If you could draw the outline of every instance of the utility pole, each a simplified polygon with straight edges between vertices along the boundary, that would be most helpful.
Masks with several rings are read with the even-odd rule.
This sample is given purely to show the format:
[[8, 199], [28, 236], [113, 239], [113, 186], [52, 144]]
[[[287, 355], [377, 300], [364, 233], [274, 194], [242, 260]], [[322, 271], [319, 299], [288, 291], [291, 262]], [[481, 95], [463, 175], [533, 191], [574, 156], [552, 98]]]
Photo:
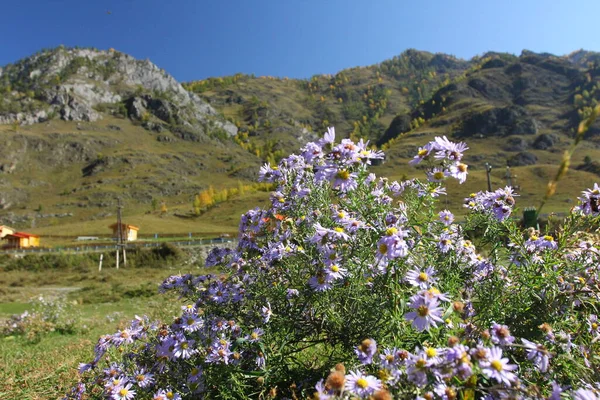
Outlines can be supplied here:
[[119, 197], [117, 208], [117, 233], [116, 256], [116, 268], [119, 269], [119, 253], [122, 249], [124, 265], [127, 263], [126, 256], [125, 244], [124, 240], [123, 227], [121, 215], [121, 211], [123, 207], [121, 203], [121, 199]]
[[512, 186], [512, 176], [511, 174], [509, 165], [507, 165], [506, 168], [505, 179], [506, 177], [507, 186], [513, 187]]
[[487, 177], [487, 180], [488, 192], [490, 192], [492, 191], [491, 186], [490, 174], [492, 169], [492, 166], [488, 163], [486, 161], [485, 165]]

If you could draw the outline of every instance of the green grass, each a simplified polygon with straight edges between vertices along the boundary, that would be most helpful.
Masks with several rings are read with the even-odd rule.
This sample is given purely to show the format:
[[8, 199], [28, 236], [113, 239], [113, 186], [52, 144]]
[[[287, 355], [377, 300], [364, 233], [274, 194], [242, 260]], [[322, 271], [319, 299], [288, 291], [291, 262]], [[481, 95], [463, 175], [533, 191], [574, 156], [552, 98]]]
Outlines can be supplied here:
[[[124, 326], [136, 315], [148, 315], [154, 319], [168, 320], [177, 314], [180, 303], [172, 294], [157, 295], [157, 286], [164, 278], [177, 273], [203, 273], [198, 268], [184, 267], [167, 267], [163, 269], [143, 268], [123, 268], [119, 270], [107, 265], [100, 273], [94, 268], [82, 270], [61, 270], [36, 272], [28, 271], [3, 271], [0, 280], [0, 319], [31, 308], [27, 302], [32, 297], [66, 294], [68, 301], [74, 304], [74, 310], [82, 315], [82, 323], [87, 326], [87, 330], [74, 335], [46, 334], [39, 343], [32, 344], [21, 336], [0, 337], [0, 399], [38, 399], [61, 398], [77, 381], [77, 367], [80, 362], [90, 361], [93, 356], [93, 346], [100, 335], [111, 333]], [[112, 296], [116, 301], [106, 302]]]
[[[0, 340], [0, 399], [42, 399], [61, 398], [78, 380], [77, 368], [79, 363], [90, 361], [93, 357], [93, 347], [100, 335], [113, 332], [123, 327], [136, 315], [147, 314], [155, 318], [160, 317], [172, 317], [176, 312], [175, 302], [165, 296], [156, 296], [150, 299], [125, 299], [115, 303], [79, 306], [75, 308], [83, 314], [83, 323], [89, 327], [88, 332], [72, 335], [64, 335], [53, 333], [44, 336], [40, 342], [33, 344], [28, 342], [22, 337], [6, 337]], [[112, 315], [113, 319], [105, 318]]]

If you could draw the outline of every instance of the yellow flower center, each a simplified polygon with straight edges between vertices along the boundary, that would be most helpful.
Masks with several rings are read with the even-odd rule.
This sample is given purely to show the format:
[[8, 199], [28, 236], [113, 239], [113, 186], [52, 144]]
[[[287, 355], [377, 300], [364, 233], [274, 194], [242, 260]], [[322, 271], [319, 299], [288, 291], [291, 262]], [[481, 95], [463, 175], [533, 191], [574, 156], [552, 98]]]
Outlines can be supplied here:
[[437, 356], [437, 352], [436, 349], [432, 348], [427, 348], [425, 352], [428, 357], [433, 357]]
[[339, 233], [343, 233], [344, 231], [345, 230], [341, 227], [337, 227], [333, 229], [335, 230], [334, 231], [338, 232]]
[[545, 237], [544, 235], [544, 239], [547, 241], [551, 241], [550, 242], [554, 241], [554, 238], [552, 236], [546, 235]]
[[344, 216], [346, 216], [344, 212], [340, 212], [336, 215], [338, 215], [338, 218], [342, 219], [346, 217]]
[[167, 391], [166, 396], [169, 399], [173, 399], [174, 397], [174, 393], [172, 392], [168, 392]]
[[422, 281], [424, 282], [428, 280], [428, 276], [425, 272], [421, 272], [418, 276], [418, 280]]
[[498, 360], [493, 360], [491, 363], [492, 368], [499, 372], [503, 370], [503, 364]]
[[122, 397], [126, 396], [129, 392], [128, 389], [124, 388], [122, 388], [121, 390], [120, 388], [119, 395]]
[[424, 359], [418, 359], [415, 364], [416, 367], [418, 368], [422, 368], [426, 367], [427, 363], [428, 362]]
[[199, 371], [199, 369], [197, 368], [193, 368], [191, 371], [191, 375], [193, 376], [198, 375]]
[[424, 317], [428, 315], [429, 314], [429, 310], [427, 306], [425, 305], [420, 305], [417, 310], [417, 314], [421, 317]]
[[382, 254], [386, 254], [388, 250], [388, 246], [384, 243], [383, 243], [379, 245], [379, 252]]
[[145, 378], [145, 376], [140, 374], [141, 375], [137, 375], [135, 379], [139, 382], [142, 382]]
[[394, 356], [392, 355], [386, 355], [386, 361], [390, 362], [390, 363], [394, 361]]
[[460, 163], [459, 165], [458, 163], [457, 169], [461, 172], [466, 172], [468, 167], [466, 164]]
[[341, 170], [337, 172], [336, 177], [340, 179], [345, 180], [349, 179], [350, 175], [349, 171], [345, 170]]
[[428, 151], [426, 149], [422, 149], [418, 151], [418, 156], [421, 157], [425, 157], [423, 156], [427, 155]]
[[433, 174], [434, 179], [439, 180], [443, 179], [444, 177], [445, 176], [443, 171], [438, 171]]
[[334, 272], [339, 272], [339, 267], [336, 265], [332, 265], [331, 267], [331, 271]]
[[188, 344], [187, 342], [183, 342], [181, 345], [182, 350], [183, 349], [187, 349], [188, 348]]
[[530, 240], [535, 241], [539, 239], [537, 236], [533, 235], [530, 237]]
[[190, 325], [194, 324], [194, 322], [195, 322], [193, 318], [188, 318], [187, 320], [187, 324]]
[[256, 332], [252, 332], [251, 334], [251, 338], [255, 340], [258, 339], [259, 336], [258, 335]]
[[596, 323], [592, 323], [591, 325], [592, 329], [596, 330], [598, 328], [598, 324]]
[[382, 381], [386, 381], [389, 380], [390, 376], [389, 372], [387, 370], [383, 369], [382, 369], [378, 371], [378, 376]]
[[397, 233], [398, 232], [397, 228], [393, 227], [389, 227], [391, 228], [387, 228], [386, 233], [387, 236], [391, 236]]
[[364, 389], [368, 387], [368, 383], [366, 379], [362, 378], [360, 378], [356, 381], [356, 385], [361, 388]]
[[220, 344], [224, 346], [227, 345], [227, 341], [223, 339], [221, 339], [220, 342]]
[[434, 295], [439, 295], [441, 293], [437, 288], [433, 287], [432, 287], [427, 291], [431, 294]]

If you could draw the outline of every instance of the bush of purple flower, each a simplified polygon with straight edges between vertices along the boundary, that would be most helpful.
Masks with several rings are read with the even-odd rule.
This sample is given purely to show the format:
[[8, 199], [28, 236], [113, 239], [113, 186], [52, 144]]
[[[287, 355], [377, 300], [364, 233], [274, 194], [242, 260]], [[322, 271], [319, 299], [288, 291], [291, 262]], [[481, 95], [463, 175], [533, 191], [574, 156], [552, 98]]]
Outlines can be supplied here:
[[370, 161], [384, 157], [365, 143], [343, 139], [337, 144], [331, 127], [321, 140], [302, 147], [300, 154], [284, 158], [277, 166], [265, 165], [260, 170], [260, 180], [276, 185], [268, 209], [253, 209], [242, 216], [237, 249], [214, 249], [205, 266], [219, 268], [219, 274], [172, 276], [160, 285], [160, 291], [177, 293], [183, 301], [180, 315], [166, 324], [139, 317], [127, 328], [99, 339], [93, 360], [80, 366], [81, 380], [67, 398], [120, 399], [265, 398], [414, 398], [418, 399], [531, 398], [596, 398], [599, 369], [598, 273], [600, 249], [582, 230], [587, 226], [598, 226], [598, 186], [584, 192], [578, 204], [557, 232], [522, 231], [512, 216], [516, 195], [511, 187], [474, 194], [464, 201], [470, 215], [459, 225], [451, 211], [435, 209], [446, 179], [466, 180], [468, 166], [461, 161], [468, 146], [440, 137], [421, 148], [411, 164], [428, 163], [427, 180], [388, 181], [369, 172]]
[[0, 320], [0, 337], [13, 336], [23, 336], [29, 343], [37, 343], [46, 335], [52, 332], [56, 332], [62, 334], [71, 334], [83, 332], [87, 330], [86, 326], [82, 324], [80, 315], [74, 307], [63, 298], [55, 298], [41, 296], [30, 301], [30, 309], [20, 314], [11, 315], [8, 319]]

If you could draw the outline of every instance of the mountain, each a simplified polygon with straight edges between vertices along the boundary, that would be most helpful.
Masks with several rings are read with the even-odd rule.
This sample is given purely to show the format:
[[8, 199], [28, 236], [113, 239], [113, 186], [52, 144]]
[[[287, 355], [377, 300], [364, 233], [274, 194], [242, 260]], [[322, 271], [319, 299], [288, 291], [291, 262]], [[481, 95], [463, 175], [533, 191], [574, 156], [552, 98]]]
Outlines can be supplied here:
[[196, 95], [187, 91], [171, 76], [147, 60], [141, 61], [114, 50], [74, 49], [59, 48], [42, 52], [0, 69], [0, 204], [0, 218], [5, 223], [24, 226], [52, 224], [101, 218], [114, 213], [118, 196], [130, 209], [147, 210], [165, 200], [169, 206], [189, 203], [194, 195], [212, 185], [223, 188], [231, 187], [254, 176], [254, 167], [260, 163], [259, 159], [233, 143], [230, 138], [237, 134], [237, 128]]
[[[254, 178], [259, 165], [266, 161], [273, 162], [319, 136], [327, 126], [335, 125], [338, 136], [368, 139], [386, 150], [388, 160], [375, 171], [396, 179], [421, 173], [405, 165], [419, 146], [439, 134], [467, 142], [472, 149], [467, 159], [473, 176], [468, 183], [455, 189], [450, 199], [459, 209], [460, 197], [485, 188], [484, 163], [493, 165], [492, 184], [502, 186], [507, 163], [523, 184], [523, 205], [533, 205], [571, 140], [579, 121], [587, 116], [600, 97], [600, 54], [581, 50], [562, 57], [525, 51], [518, 55], [490, 52], [467, 61], [449, 55], [410, 50], [376, 65], [345, 69], [334, 75], [317, 75], [305, 80], [238, 75], [181, 83], [149, 61], [138, 60], [114, 50], [56, 48], [43, 51], [0, 70], [0, 223], [36, 227], [69, 226], [112, 218], [118, 197], [122, 198], [131, 215], [157, 215], [156, 202], [168, 203], [172, 226], [189, 226], [173, 223], [176, 213], [181, 221], [189, 212], [194, 195], [212, 186], [219, 189], [236, 187]], [[577, 191], [597, 179], [593, 162], [600, 158], [600, 124], [594, 124], [573, 160], [568, 182], [549, 206], [556, 210], [566, 209]], [[236, 225], [239, 211], [268, 198], [259, 192], [235, 199], [234, 206], [207, 213], [216, 231], [224, 224]], [[198, 221], [192, 218], [189, 230]]]

